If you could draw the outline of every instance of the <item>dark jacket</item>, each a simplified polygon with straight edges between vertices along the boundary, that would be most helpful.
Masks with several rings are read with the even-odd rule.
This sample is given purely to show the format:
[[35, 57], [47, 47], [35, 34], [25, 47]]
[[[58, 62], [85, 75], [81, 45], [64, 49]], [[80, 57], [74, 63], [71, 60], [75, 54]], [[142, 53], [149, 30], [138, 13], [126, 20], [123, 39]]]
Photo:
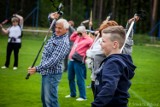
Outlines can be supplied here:
[[133, 65], [131, 56], [130, 55], [122, 54], [114, 54], [107, 57], [107, 58], [102, 61], [102, 65], [101, 66], [98, 70], [100, 71], [98, 72], [97, 73], [97, 77], [95, 83], [95, 99], [93, 103], [92, 101], [92, 107], [127, 107], [128, 100], [129, 96], [128, 89], [130, 88], [131, 84], [130, 79], [133, 78], [134, 74], [134, 71], [136, 67]]

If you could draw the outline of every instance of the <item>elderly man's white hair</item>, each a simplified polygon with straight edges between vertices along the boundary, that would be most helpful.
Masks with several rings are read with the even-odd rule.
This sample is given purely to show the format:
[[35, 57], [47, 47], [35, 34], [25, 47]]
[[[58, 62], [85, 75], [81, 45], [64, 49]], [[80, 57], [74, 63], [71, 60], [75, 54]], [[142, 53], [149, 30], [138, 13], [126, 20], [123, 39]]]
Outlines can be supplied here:
[[69, 29], [69, 24], [67, 20], [63, 19], [59, 19], [59, 21], [58, 19], [56, 23], [62, 23], [64, 28], [67, 29]]

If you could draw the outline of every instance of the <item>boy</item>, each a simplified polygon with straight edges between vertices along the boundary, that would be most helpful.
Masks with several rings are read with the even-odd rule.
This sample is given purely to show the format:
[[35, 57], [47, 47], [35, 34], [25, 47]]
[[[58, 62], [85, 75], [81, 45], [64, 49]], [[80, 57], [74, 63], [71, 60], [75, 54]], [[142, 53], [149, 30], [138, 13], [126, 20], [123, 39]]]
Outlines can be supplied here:
[[129, 98], [128, 89], [130, 88], [131, 84], [130, 79], [133, 78], [134, 74], [134, 71], [136, 67], [133, 65], [131, 56], [129, 55], [123, 54], [122, 55], [120, 51], [125, 41], [125, 32], [122, 26], [112, 26], [114, 27], [109, 27], [103, 30], [102, 33], [102, 40], [101, 44], [102, 50], [106, 56], [106, 57], [102, 62], [100, 68], [96, 71], [97, 77], [95, 81], [95, 99], [92, 103], [92, 107], [127, 107], [128, 99]]

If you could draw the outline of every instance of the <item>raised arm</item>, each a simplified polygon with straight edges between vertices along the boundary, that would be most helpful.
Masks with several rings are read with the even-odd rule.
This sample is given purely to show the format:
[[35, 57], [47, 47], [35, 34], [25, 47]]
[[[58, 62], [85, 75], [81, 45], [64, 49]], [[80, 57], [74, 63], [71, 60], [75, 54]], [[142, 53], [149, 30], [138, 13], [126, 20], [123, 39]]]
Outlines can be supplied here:
[[13, 16], [17, 17], [19, 20], [19, 24], [21, 27], [22, 29], [23, 27], [24, 21], [23, 17], [17, 14], [13, 14]]
[[[50, 13], [48, 16], [49, 23], [52, 24], [52, 22], [54, 19], [57, 20], [60, 16], [57, 12], [53, 12], [55, 13]], [[55, 31], [55, 24], [56, 20], [55, 22], [53, 23], [52, 30], [54, 34]]]
[[4, 34], [8, 34], [9, 32], [9, 30], [2, 27], [4, 26], [1, 24], [0, 23], [0, 28], [2, 33]]
[[[122, 51], [122, 53], [131, 55], [132, 53], [132, 47], [134, 43], [132, 37], [133, 39], [133, 33], [134, 35], [133, 27], [127, 39], [124, 47]], [[139, 19], [139, 17], [138, 16], [134, 16], [134, 17], [128, 20], [126, 26], [126, 32], [127, 32], [130, 26], [130, 25], [132, 22], [133, 21], [137, 22]]]

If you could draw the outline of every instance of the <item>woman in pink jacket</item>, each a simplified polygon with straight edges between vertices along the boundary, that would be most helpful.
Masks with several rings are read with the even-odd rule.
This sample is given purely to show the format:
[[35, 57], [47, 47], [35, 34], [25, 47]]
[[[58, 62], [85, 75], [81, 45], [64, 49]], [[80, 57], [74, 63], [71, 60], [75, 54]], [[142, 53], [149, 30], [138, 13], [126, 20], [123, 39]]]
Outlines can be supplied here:
[[78, 87], [79, 93], [80, 93], [79, 98], [75, 99], [78, 101], [85, 101], [86, 99], [85, 81], [86, 67], [85, 65], [86, 51], [89, 49], [93, 42], [93, 39], [86, 34], [86, 30], [84, 26], [79, 26], [75, 32], [71, 35], [70, 40], [74, 42], [73, 46], [69, 55], [68, 73], [69, 86], [70, 90], [70, 95], [67, 95], [66, 98], [75, 97], [76, 97], [77, 93], [76, 95], [75, 75], [76, 77], [76, 79]]

